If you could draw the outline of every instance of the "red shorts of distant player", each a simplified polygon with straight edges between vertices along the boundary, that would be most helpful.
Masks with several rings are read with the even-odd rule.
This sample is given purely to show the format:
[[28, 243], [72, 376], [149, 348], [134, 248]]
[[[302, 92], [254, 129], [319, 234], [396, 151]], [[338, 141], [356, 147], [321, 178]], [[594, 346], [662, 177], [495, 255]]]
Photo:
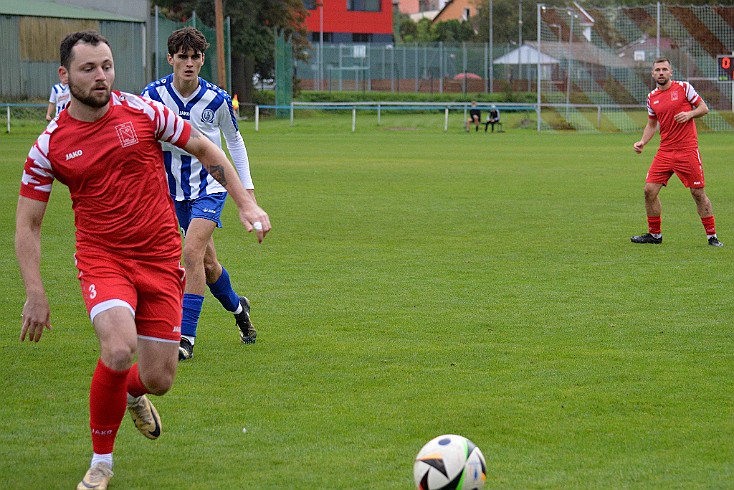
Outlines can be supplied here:
[[141, 261], [128, 258], [91, 256], [87, 254], [78, 254], [75, 258], [84, 299], [90, 318], [112, 307], [119, 306], [131, 308], [134, 315], [138, 335], [159, 340], [180, 342], [182, 315], [182, 301], [185, 282], [185, 272], [177, 261]]
[[705, 188], [705, 183], [704, 174], [698, 150], [694, 149], [671, 151], [658, 151], [647, 173], [646, 182], [666, 185], [670, 177], [675, 173], [686, 188]]

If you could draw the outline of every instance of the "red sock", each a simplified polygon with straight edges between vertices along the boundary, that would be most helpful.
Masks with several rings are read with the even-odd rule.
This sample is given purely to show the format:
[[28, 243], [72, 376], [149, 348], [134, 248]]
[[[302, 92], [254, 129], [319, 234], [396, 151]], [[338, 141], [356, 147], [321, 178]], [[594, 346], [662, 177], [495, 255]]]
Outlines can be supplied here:
[[93, 375], [90, 391], [90, 426], [92, 437], [93, 451], [98, 454], [107, 454], [113, 452], [115, 439], [126, 409], [127, 403], [126, 390], [128, 370], [122, 371], [115, 371], [106, 366], [100, 359]]
[[649, 233], [654, 234], [661, 234], [661, 216], [647, 216], [648, 225], [648, 229]]
[[145, 386], [142, 382], [139, 375], [138, 365], [136, 362], [131, 368], [128, 373], [127, 378], [127, 393], [137, 398], [138, 397], [150, 393], [150, 392]]
[[714, 215], [710, 215], [712, 216], [703, 217], [702, 216], [701, 221], [705, 229], [706, 234], [709, 235], [716, 235]]

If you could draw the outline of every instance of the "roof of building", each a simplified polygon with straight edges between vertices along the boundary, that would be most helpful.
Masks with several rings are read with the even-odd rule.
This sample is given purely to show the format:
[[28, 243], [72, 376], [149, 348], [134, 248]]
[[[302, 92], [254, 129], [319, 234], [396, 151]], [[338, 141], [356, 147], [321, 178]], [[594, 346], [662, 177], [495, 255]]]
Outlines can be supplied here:
[[438, 10], [431, 10], [429, 11], [424, 11], [412, 14], [409, 14], [412, 21], [417, 22], [424, 18], [432, 20], [437, 16], [440, 11]]
[[113, 21], [138, 22], [143, 22], [139, 19], [94, 9], [59, 4], [54, 2], [41, 0], [3, 0], [0, 4], [0, 15], [30, 16], [37, 17], [47, 17], [77, 19], [87, 19]]
[[558, 64], [561, 62], [556, 58], [544, 53], [540, 53], [540, 60], [538, 58], [538, 53], [536, 45], [532, 47], [525, 44], [524, 45], [509, 52], [499, 58], [495, 59], [494, 64], [500, 65], [505, 64], [510, 64], [514, 65], [523, 64], [536, 64], [540, 61], [540, 64]]
[[[574, 61], [595, 65], [600, 65], [612, 68], [627, 68], [634, 66], [634, 62], [628, 58], [619, 57], [615, 53], [600, 49], [591, 43], [585, 42], [578, 42], [573, 44], [572, 53]], [[517, 48], [495, 60], [493, 64], [538, 64], [538, 58], [537, 41], [527, 41], [521, 48]], [[561, 60], [567, 58], [569, 51], [568, 43], [545, 41], [541, 43], [540, 64], [557, 64]]]
[[442, 9], [441, 8], [433, 19], [433, 23], [442, 22], [450, 20], [468, 20], [467, 18], [463, 18], [464, 14], [464, 9], [468, 8], [471, 11], [470, 16], [476, 15], [477, 11], [477, 7], [475, 4], [475, 0], [447, 0]]

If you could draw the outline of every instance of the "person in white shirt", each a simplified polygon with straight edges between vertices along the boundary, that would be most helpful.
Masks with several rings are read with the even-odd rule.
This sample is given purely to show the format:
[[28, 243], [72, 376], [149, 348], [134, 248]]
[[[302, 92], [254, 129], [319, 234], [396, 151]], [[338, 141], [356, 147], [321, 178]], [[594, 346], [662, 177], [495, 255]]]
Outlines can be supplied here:
[[[171, 197], [174, 201], [179, 223], [184, 235], [183, 258], [187, 278], [183, 300], [182, 336], [179, 349], [179, 360], [191, 359], [206, 287], [210, 290], [226, 310], [234, 314], [236, 325], [239, 329], [241, 342], [248, 344], [255, 343], [257, 333], [250, 319], [250, 305], [248, 299], [234, 292], [228, 272], [218, 261], [213, 239], [214, 229], [222, 226], [220, 218], [227, 194], [224, 188], [202, 165], [197, 158], [174, 146], [163, 144], [164, 158]], [[244, 187], [254, 200], [254, 187], [250, 173], [248, 155], [235, 118], [231, 99], [227, 92], [199, 77], [208, 43], [204, 35], [194, 27], [184, 27], [173, 32], [168, 39], [168, 62], [173, 68], [173, 74], [151, 83], [143, 90], [142, 95], [162, 103], [172, 109], [215, 144], [221, 147], [221, 134], [225, 139], [228, 150]]]
[[70, 99], [70, 95], [68, 85], [67, 73], [62, 74], [59, 75], [60, 83], [53, 85], [50, 93], [49, 102], [46, 115], [46, 120], [50, 121], [60, 113], [67, 105]]
[[485, 131], [486, 133], [488, 128], [491, 124], [492, 132], [496, 131], [495, 130], [495, 124], [500, 124], [500, 112], [498, 108], [493, 104], [490, 108], [486, 123], [485, 124]]

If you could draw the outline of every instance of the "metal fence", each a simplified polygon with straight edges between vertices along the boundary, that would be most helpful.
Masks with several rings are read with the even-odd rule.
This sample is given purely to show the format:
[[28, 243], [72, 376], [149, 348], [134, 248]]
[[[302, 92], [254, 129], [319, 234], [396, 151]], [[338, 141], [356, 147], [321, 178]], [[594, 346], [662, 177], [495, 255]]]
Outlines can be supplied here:
[[[720, 82], [716, 56], [734, 51], [734, 7], [658, 5], [641, 7], [570, 9], [566, 7], [546, 8], [539, 5], [537, 9], [538, 30], [537, 41], [528, 43], [524, 48], [535, 65], [526, 67], [540, 82], [536, 86], [538, 100], [566, 105], [561, 110], [565, 122], [575, 129], [590, 129], [588, 119], [574, 110], [572, 104], [586, 103], [599, 104], [644, 104], [647, 95], [654, 86], [651, 76], [652, 61], [661, 56], [669, 58], [674, 68], [674, 78], [691, 82], [713, 111], [696, 124], [716, 130], [734, 130], [732, 115], [732, 82]], [[614, 127], [624, 131], [637, 126], [621, 113], [610, 120]], [[540, 128], [546, 121], [541, 116], [538, 122]]]
[[[539, 129], [552, 128], [558, 124], [568, 128], [593, 131], [596, 125], [581, 111], [574, 110], [574, 106], [593, 105], [611, 106], [644, 105], [647, 93], [654, 87], [650, 74], [652, 60], [661, 55], [672, 60], [676, 79], [691, 81], [713, 111], [701, 123], [715, 130], [734, 130], [734, 120], [731, 116], [734, 106], [732, 82], [719, 81], [717, 55], [734, 53], [734, 6], [701, 6], [651, 5], [636, 7], [596, 8], [545, 7], [537, 3], [537, 39], [516, 44], [478, 44], [448, 44], [444, 43], [383, 45], [363, 44], [315, 44], [306, 54], [308, 61], [297, 61], [295, 74], [304, 90], [410, 93], [463, 93], [470, 99], [474, 93], [503, 92], [509, 96], [517, 92], [537, 92], [537, 104], [550, 104], [553, 117], [545, 118], [540, 114]], [[620, 112], [609, 116], [612, 127], [622, 131], [639, 129], [638, 124]]]
[[[476, 93], [490, 91], [489, 79], [505, 80], [512, 83], [514, 74], [507, 67], [490, 64], [489, 44], [457, 44], [438, 43], [422, 44], [415, 43], [394, 45], [348, 44], [332, 44], [316, 45], [307, 53], [308, 61], [297, 61], [295, 75], [301, 82], [301, 88], [307, 90], [338, 91], [369, 91], [442, 93], [451, 92]], [[499, 57], [509, 52], [515, 47], [509, 45], [493, 46], [494, 56]], [[518, 89], [522, 89], [522, 84], [516, 84]]]
[[[172, 67], [168, 64], [167, 57], [168, 52], [167, 43], [168, 38], [172, 32], [185, 26], [191, 26], [202, 32], [210, 45], [205, 56], [205, 62], [199, 75], [212, 83], [216, 83], [217, 65], [217, 46], [215, 29], [203, 24], [194, 11], [190, 19], [184, 22], [177, 22], [167, 19], [160, 14], [157, 6], [155, 6], [153, 17], [153, 42], [154, 50], [152, 54], [154, 71], [153, 75], [157, 79], [169, 75], [172, 71]], [[231, 60], [231, 39], [230, 18], [226, 17], [224, 27], [224, 46], [225, 60]], [[231, 64], [225, 61], [226, 82], [220, 84], [229, 92], [231, 88]], [[139, 92], [144, 87], [140, 87]]]

